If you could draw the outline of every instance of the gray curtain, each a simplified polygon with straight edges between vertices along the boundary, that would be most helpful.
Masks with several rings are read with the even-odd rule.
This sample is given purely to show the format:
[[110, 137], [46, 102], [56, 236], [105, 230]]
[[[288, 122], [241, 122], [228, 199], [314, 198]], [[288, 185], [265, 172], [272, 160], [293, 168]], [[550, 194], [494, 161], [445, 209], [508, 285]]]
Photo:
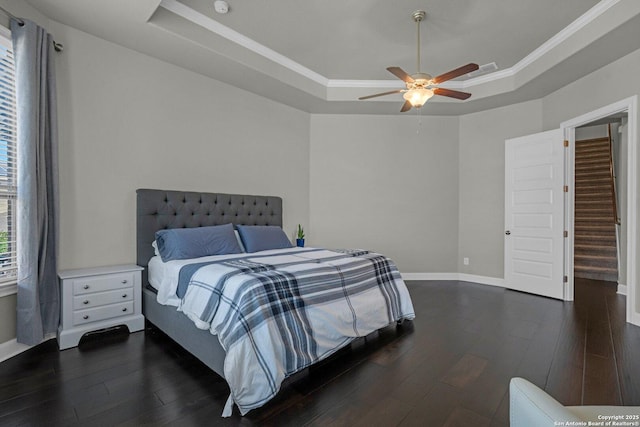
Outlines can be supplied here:
[[17, 341], [29, 345], [41, 343], [46, 336], [56, 331], [59, 323], [59, 288], [57, 279], [58, 195], [58, 151], [56, 101], [53, 49], [53, 38], [43, 29], [27, 19], [22, 24], [12, 18], [11, 29], [15, 61], [16, 83], [18, 165], [17, 230], [18, 271], [17, 314]]

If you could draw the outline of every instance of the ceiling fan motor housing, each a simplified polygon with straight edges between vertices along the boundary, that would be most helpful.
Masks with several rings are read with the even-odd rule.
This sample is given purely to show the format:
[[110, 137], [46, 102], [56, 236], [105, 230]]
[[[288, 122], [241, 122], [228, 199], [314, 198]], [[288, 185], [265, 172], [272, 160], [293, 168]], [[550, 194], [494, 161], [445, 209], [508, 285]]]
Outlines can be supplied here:
[[408, 89], [421, 88], [426, 87], [431, 85], [433, 78], [432, 76], [426, 73], [416, 73], [410, 76], [414, 81], [410, 83], [406, 83]]

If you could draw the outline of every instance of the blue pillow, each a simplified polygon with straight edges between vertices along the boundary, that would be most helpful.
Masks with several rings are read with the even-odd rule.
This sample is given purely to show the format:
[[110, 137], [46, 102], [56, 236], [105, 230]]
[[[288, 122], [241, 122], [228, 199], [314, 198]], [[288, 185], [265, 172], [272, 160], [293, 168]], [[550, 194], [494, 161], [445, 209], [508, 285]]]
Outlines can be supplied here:
[[226, 225], [189, 228], [181, 228], [161, 230], [157, 231], [155, 235], [159, 254], [164, 262], [172, 260], [196, 258], [205, 256], [218, 255], [241, 253], [242, 251], [234, 233], [234, 228], [232, 224], [224, 224]]
[[264, 250], [275, 249], [290, 248], [293, 246], [280, 226], [246, 226], [238, 225], [237, 228], [246, 252], [251, 253]]

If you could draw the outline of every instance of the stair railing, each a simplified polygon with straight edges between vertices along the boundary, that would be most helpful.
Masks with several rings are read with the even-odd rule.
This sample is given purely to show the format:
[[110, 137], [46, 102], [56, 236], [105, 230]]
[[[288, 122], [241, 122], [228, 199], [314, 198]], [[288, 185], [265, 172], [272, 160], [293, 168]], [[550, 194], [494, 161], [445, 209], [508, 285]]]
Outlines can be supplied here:
[[609, 161], [609, 168], [611, 181], [612, 203], [612, 207], [614, 222], [616, 225], [620, 225], [620, 220], [618, 216], [617, 199], [615, 181], [614, 167], [613, 160], [613, 153], [611, 131], [611, 124], [608, 124], [608, 132], [609, 154], [610, 154]]

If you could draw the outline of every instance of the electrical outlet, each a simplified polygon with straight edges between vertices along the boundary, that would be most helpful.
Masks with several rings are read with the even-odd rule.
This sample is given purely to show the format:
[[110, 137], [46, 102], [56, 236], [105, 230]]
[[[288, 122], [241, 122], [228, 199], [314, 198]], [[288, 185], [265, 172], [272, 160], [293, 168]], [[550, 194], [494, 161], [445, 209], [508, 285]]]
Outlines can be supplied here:
[[464, 257], [463, 260], [463, 264], [465, 265], [469, 265], [469, 259], [468, 257]]

